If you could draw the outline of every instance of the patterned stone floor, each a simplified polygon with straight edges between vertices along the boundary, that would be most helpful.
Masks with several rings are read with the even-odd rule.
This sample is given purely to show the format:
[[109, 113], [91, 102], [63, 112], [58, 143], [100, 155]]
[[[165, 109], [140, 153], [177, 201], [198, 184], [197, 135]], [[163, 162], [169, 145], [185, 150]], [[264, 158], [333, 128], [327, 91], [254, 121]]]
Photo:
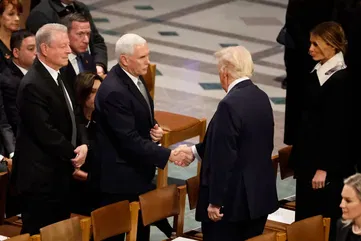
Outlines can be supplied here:
[[[91, 13], [98, 28], [107, 43], [109, 55], [109, 67], [117, 63], [114, 54], [115, 43], [122, 34], [131, 32], [141, 35], [148, 41], [151, 52], [151, 62], [157, 64], [157, 72], [155, 96], [155, 106], [156, 110], [162, 110], [199, 117], [211, 118], [219, 101], [225, 94], [219, 83], [217, 70], [213, 53], [224, 46], [242, 45], [251, 51], [255, 65], [255, 73], [252, 80], [269, 95], [274, 112], [275, 124], [275, 143], [274, 154], [283, 146], [284, 106], [285, 91], [280, 88], [282, 79], [285, 74], [283, 59], [283, 48], [275, 41], [276, 37], [284, 22], [287, 0], [137, 0], [82, 0], [91, 8]], [[195, 175], [196, 171], [196, 163], [189, 167], [179, 168], [170, 164], [169, 177], [184, 180]], [[277, 186], [279, 199], [294, 194], [294, 180], [277, 180]], [[194, 213], [187, 208], [185, 224], [185, 230], [201, 226], [198, 222], [194, 221]], [[165, 236], [156, 229], [152, 227], [151, 240], [162, 240]], [[197, 143], [197, 139], [186, 140], [188, 144]]]

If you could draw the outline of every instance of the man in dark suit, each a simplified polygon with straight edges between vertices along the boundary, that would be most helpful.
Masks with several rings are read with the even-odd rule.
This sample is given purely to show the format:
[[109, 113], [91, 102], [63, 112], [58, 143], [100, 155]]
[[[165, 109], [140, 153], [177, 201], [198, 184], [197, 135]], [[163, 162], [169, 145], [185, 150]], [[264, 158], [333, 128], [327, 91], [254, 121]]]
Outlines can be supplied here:
[[10, 46], [13, 54], [13, 58], [9, 65], [0, 76], [0, 87], [3, 95], [3, 99], [5, 111], [7, 118], [15, 136], [16, 136], [17, 130], [18, 118], [19, 120], [16, 104], [16, 100], [18, 88], [21, 80], [27, 72], [32, 65], [36, 55], [35, 37], [32, 33], [27, 30], [22, 29], [17, 31], [13, 32], [10, 42]]
[[16, 144], [13, 169], [13, 174], [17, 188], [23, 202], [22, 218], [23, 224], [22, 233], [37, 234], [41, 227], [66, 219], [70, 217], [69, 205], [71, 201], [70, 192], [70, 183], [73, 173], [83, 164], [87, 154], [87, 141], [84, 126], [77, 124], [78, 111], [74, 103], [74, 99], [70, 92], [70, 88], [59, 73], [59, 69], [68, 64], [68, 55], [71, 51], [66, 27], [59, 24], [47, 24], [38, 30], [36, 37], [37, 57], [32, 66], [20, 83], [17, 101], [20, 119]]
[[192, 147], [183, 146], [179, 149], [195, 155], [202, 160], [200, 179], [200, 190], [196, 213], [196, 220], [202, 221], [203, 241], [235, 241], [246, 240], [252, 237], [262, 234], [268, 215], [277, 210], [278, 206], [276, 187], [276, 179], [272, 165], [271, 157], [273, 148], [274, 126], [273, 113], [268, 96], [249, 79], [253, 71], [253, 63], [250, 53], [242, 46], [225, 48], [216, 53], [218, 64], [221, 86], [228, 93], [220, 102], [207, 130], [204, 142]]
[[89, 20], [84, 16], [78, 13], [75, 13], [65, 16], [63, 20], [60, 22], [68, 28], [68, 34], [72, 53], [68, 55], [69, 61], [68, 65], [61, 69], [61, 73], [65, 75], [68, 82], [69, 86], [74, 87], [77, 75], [82, 72], [88, 71], [96, 73], [96, 65], [93, 58], [87, 51], [89, 44], [90, 37], [91, 33], [91, 28]]
[[[2, 94], [0, 89], [0, 161], [6, 161], [8, 165], [12, 165], [12, 158], [14, 154], [15, 148], [15, 138], [12, 130], [11, 127], [8, 122], [5, 112], [4, 108]], [[0, 170], [3, 171], [8, 171], [6, 170]]]
[[27, 19], [26, 24], [26, 28], [35, 33], [43, 25], [49, 23], [60, 23], [60, 19], [71, 13], [79, 13], [85, 16], [89, 20], [91, 28], [90, 44], [89, 45], [90, 49], [90, 53], [93, 57], [96, 64], [97, 72], [101, 76], [107, 72], [107, 48], [104, 42], [103, 38], [99, 33], [93, 21], [89, 10], [85, 4], [81, 2], [74, 0], [43, 0], [36, 6], [31, 11]]
[[[100, 86], [95, 99], [95, 107], [94, 118], [96, 125], [97, 144], [95, 148], [97, 165], [92, 174], [92, 179], [98, 178], [99, 187], [102, 198], [101, 205], [105, 205], [119, 201], [126, 200], [132, 201], [137, 200], [139, 195], [154, 189], [152, 181], [155, 175], [155, 168], [164, 168], [168, 160], [180, 162], [192, 156], [182, 153], [175, 155], [173, 151], [158, 145], [163, 133], [154, 118], [154, 110], [153, 101], [146, 88], [142, 77], [147, 71], [149, 63], [149, 50], [146, 41], [140, 36], [133, 34], [125, 34], [116, 42], [116, 53], [119, 63], [112, 68]], [[144, 227], [139, 217], [137, 240], [149, 240], [149, 227]], [[111, 240], [125, 240], [123, 235]]]

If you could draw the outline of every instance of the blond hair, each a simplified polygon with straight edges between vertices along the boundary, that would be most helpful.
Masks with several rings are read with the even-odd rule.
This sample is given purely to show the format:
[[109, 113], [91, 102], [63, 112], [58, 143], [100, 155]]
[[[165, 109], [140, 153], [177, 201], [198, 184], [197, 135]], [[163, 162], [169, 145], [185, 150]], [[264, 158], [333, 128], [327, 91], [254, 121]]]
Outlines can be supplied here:
[[[359, 173], [357, 173], [353, 175], [344, 180], [344, 184], [350, 186], [355, 192], [359, 200], [361, 201], [361, 174]], [[347, 226], [353, 223], [353, 220], [342, 220], [343, 224], [344, 222], [345, 226]]]
[[227, 70], [230, 75], [234, 80], [243, 77], [250, 77], [253, 75], [254, 69], [253, 61], [250, 53], [245, 47], [241, 46], [234, 46], [230, 47], [224, 48], [216, 52], [215, 56], [218, 62], [221, 71]]

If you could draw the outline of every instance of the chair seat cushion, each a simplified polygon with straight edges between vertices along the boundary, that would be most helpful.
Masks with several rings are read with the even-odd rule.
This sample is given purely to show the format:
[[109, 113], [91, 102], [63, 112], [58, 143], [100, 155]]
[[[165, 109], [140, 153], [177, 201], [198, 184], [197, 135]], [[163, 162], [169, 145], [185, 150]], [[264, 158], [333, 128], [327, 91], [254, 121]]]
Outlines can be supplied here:
[[21, 227], [13, 225], [0, 225], [0, 235], [1, 235], [9, 237], [13, 237], [19, 235], [20, 235], [21, 229]]
[[170, 132], [175, 131], [179, 131], [187, 129], [200, 123], [200, 120], [196, 118], [192, 117], [164, 111], [155, 111], [155, 118], [163, 130]]

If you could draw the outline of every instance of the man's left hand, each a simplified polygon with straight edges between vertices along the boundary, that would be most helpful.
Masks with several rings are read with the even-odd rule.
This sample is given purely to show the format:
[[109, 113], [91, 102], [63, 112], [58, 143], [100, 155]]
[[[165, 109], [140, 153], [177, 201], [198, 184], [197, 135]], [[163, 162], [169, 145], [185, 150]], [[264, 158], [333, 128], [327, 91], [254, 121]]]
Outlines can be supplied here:
[[153, 128], [150, 130], [150, 134], [153, 142], [157, 142], [160, 141], [163, 135], [163, 131], [161, 127], [157, 124], [155, 124]]
[[209, 204], [207, 211], [208, 211], [208, 216], [212, 221], [216, 222], [221, 220], [224, 214], [222, 214], [220, 213], [220, 209], [221, 207], [215, 205]]

